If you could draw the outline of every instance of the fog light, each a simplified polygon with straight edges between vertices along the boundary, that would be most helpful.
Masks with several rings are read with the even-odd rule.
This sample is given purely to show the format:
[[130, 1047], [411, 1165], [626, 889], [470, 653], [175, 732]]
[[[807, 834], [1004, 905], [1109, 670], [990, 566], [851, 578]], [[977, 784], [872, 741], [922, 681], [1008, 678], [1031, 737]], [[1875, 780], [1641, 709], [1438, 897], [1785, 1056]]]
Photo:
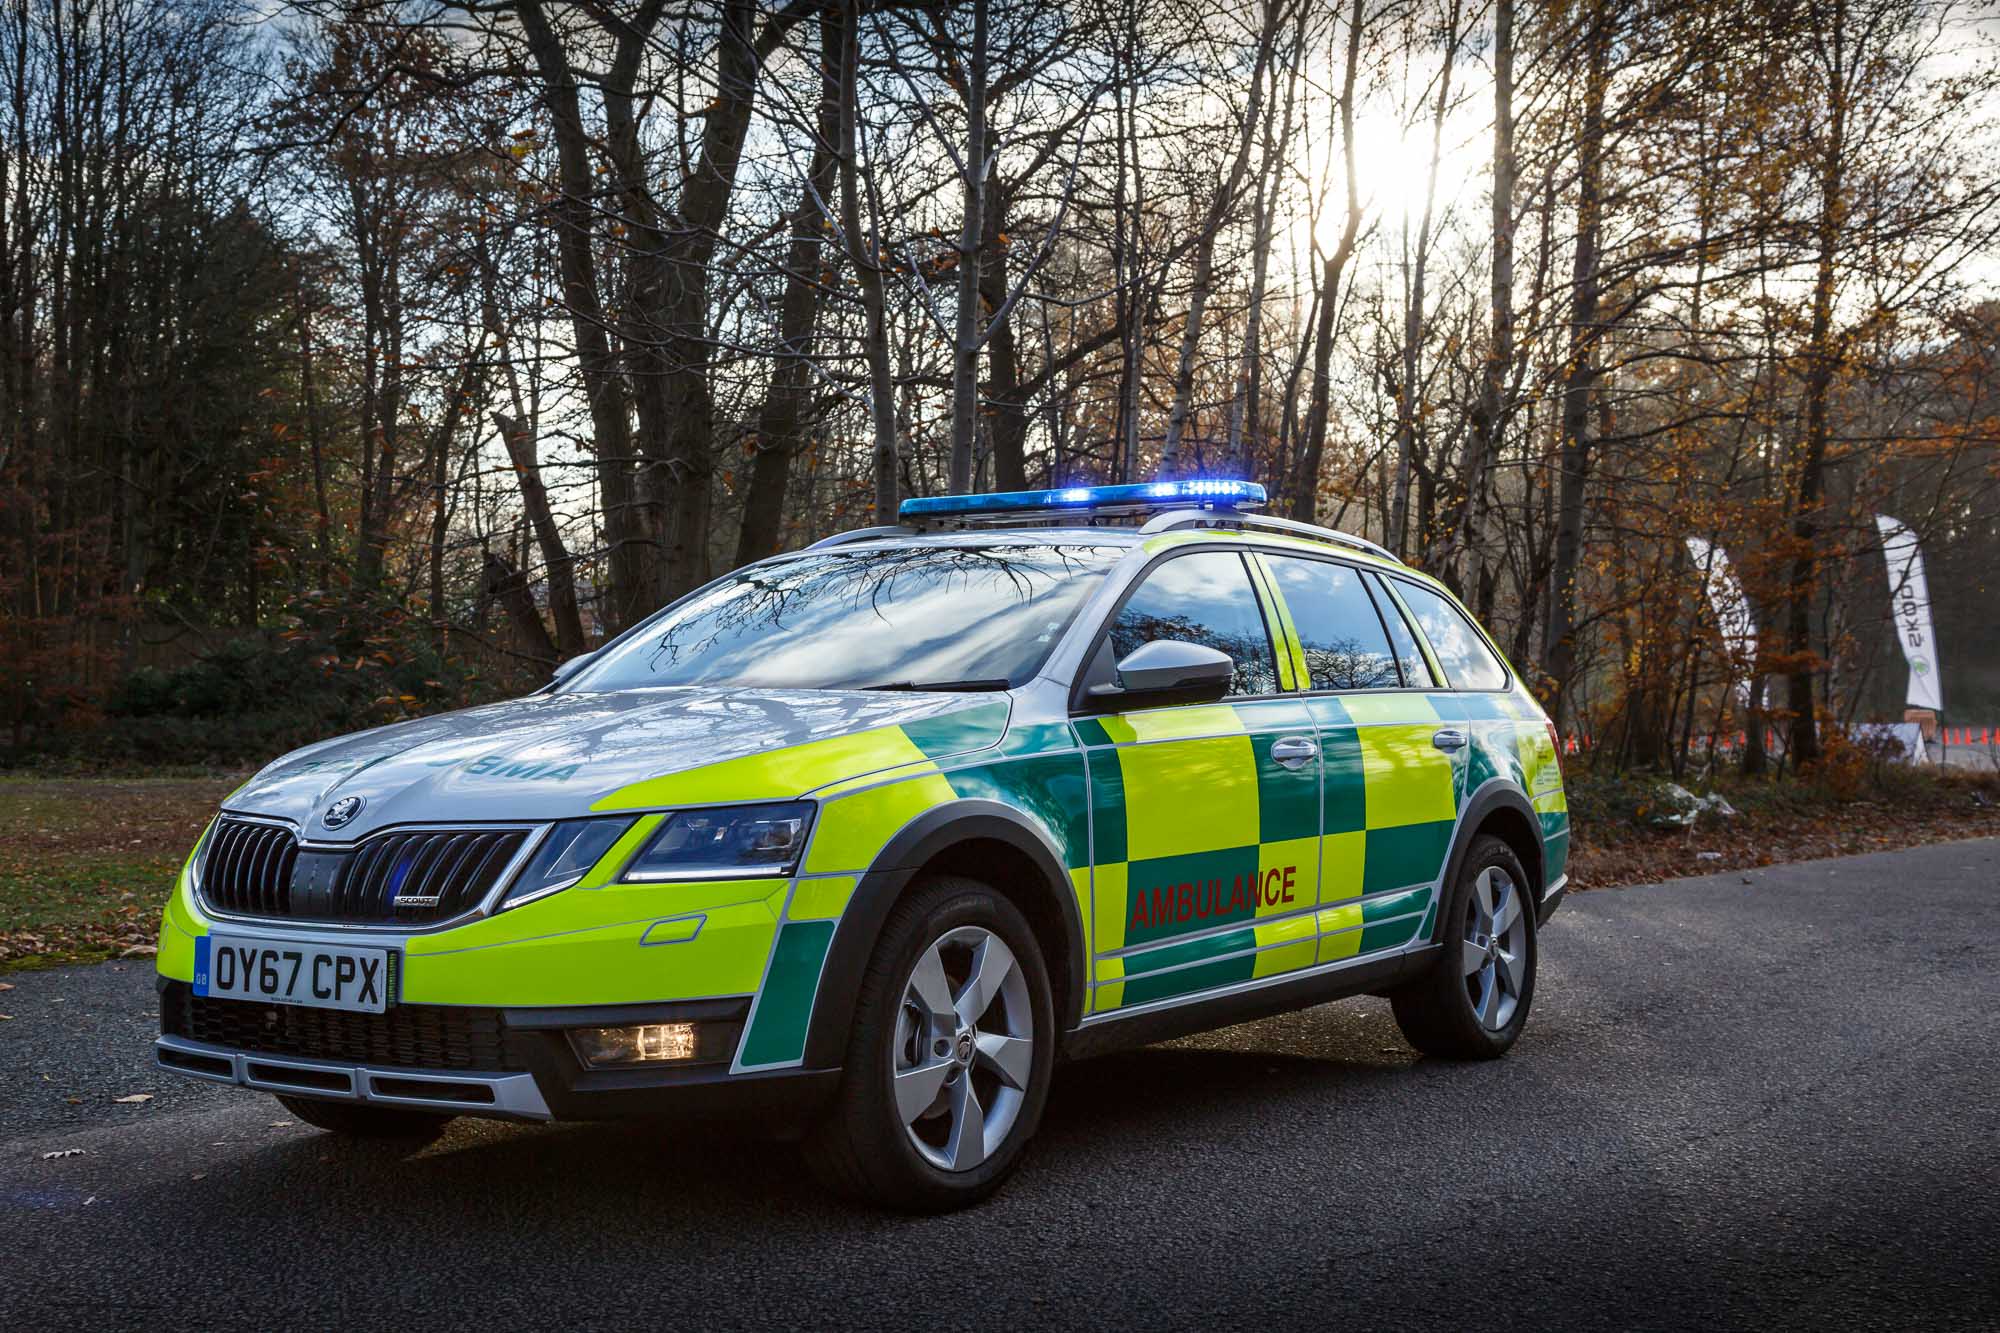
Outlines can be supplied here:
[[591, 1067], [644, 1064], [694, 1060], [697, 1053], [697, 1031], [694, 1023], [668, 1023], [617, 1027], [570, 1029], [570, 1036], [578, 1055]]

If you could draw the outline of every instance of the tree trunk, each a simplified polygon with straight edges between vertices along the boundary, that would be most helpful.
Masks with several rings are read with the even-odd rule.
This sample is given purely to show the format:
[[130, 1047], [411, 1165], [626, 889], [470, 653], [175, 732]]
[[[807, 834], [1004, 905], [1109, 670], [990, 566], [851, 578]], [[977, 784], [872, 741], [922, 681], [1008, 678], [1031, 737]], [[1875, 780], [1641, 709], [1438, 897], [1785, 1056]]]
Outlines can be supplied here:
[[1559, 443], [1559, 486], [1544, 669], [1552, 692], [1551, 713], [1559, 728], [1566, 724], [1576, 662], [1577, 582], [1582, 545], [1585, 489], [1591, 464], [1590, 414], [1597, 381], [1596, 356], [1601, 283], [1599, 237], [1602, 206], [1602, 165], [1609, 38], [1606, 0], [1593, 0], [1590, 11], [1583, 117], [1578, 132], [1578, 203], [1570, 314], [1569, 360], [1564, 372]]
[[865, 323], [864, 348], [868, 366], [875, 518], [878, 523], [891, 523], [897, 516], [899, 485], [898, 433], [879, 236], [862, 232], [859, 195], [858, 124], [859, 0], [846, 0], [841, 9], [840, 115], [839, 136], [841, 227], [849, 260], [854, 264]]
[[1466, 481], [1468, 493], [1462, 542], [1466, 559], [1478, 572], [1465, 582], [1478, 585], [1482, 615], [1490, 611], [1493, 580], [1481, 550], [1492, 492], [1492, 476], [1501, 459], [1508, 419], [1507, 382], [1514, 360], [1514, 201], [1515, 183], [1513, 85], [1515, 0], [1495, 0], [1493, 61], [1494, 77], [1494, 121], [1492, 159], [1490, 313], [1489, 345], [1482, 366], [1480, 396], [1472, 431], [1473, 451]]
[[536, 443], [526, 420], [495, 411], [493, 419], [509, 455], [520, 491], [523, 507], [542, 554], [547, 580], [549, 606], [556, 626], [557, 644], [564, 659], [586, 651], [587, 641], [581, 624], [574, 579], [574, 561], [553, 515], [541, 474]]
[[1344, 270], [1354, 250], [1362, 217], [1356, 158], [1354, 101], [1361, 51], [1366, 0], [1356, 0], [1351, 11], [1340, 107], [1347, 213], [1342, 235], [1333, 252], [1324, 257], [1320, 283], [1318, 319], [1314, 334], [1314, 379], [1291, 490], [1293, 519], [1316, 522], [1320, 470], [1330, 418], [1331, 364], [1339, 292]]
[[516, 8], [542, 80], [542, 98], [551, 115], [557, 148], [560, 197], [552, 206], [563, 294], [593, 428], [593, 444], [609, 575], [599, 607], [608, 632], [617, 633], [653, 609], [657, 543], [640, 507], [634, 473], [635, 456], [627, 398], [618, 360], [610, 345], [592, 241], [598, 193], [591, 157], [591, 135], [582, 118], [577, 79], [538, 0], [522, 0]]
[[[1427, 173], [1424, 206], [1416, 238], [1416, 249], [1405, 293], [1401, 391], [1397, 397], [1395, 486], [1387, 530], [1387, 546], [1401, 558], [1408, 553], [1409, 490], [1412, 470], [1419, 460], [1421, 353], [1425, 326], [1428, 268], [1442, 139], [1459, 36], [1460, 4], [1452, 0], [1446, 21], [1446, 35], [1433, 118], [1433, 140]], [[1427, 496], [1423, 509], [1427, 520], [1431, 505]], [[1427, 492], [1433, 479], [1425, 477]]]
[[956, 294], [952, 384], [952, 427], [948, 488], [952, 493], [965, 494], [972, 490], [974, 442], [979, 416], [978, 369], [984, 322], [980, 305], [981, 242], [986, 216], [985, 200], [994, 145], [989, 139], [986, 109], [988, 54], [988, 0], [972, 0], [973, 38], [967, 72], [963, 199], [957, 255]]
[[782, 518], [793, 462], [805, 442], [807, 419], [812, 406], [811, 359], [822, 284], [820, 271], [823, 224], [834, 190], [839, 130], [842, 25], [827, 14], [820, 15], [822, 91], [809, 170], [792, 217], [784, 287], [780, 308], [780, 339], [766, 395], [759, 413], [750, 477], [736, 555], [738, 567], [777, 552], [782, 544]]
[[1025, 453], [1028, 418], [1020, 377], [1019, 357], [1011, 309], [1007, 306], [1008, 272], [1004, 227], [1008, 192], [998, 180], [989, 183], [982, 246], [985, 255], [980, 274], [980, 303], [993, 317], [987, 342], [988, 376], [986, 395], [996, 491], [1014, 491], [1028, 488]]
[[1192, 281], [1181, 339], [1159, 470], [1161, 478], [1172, 479], [1182, 472], [1181, 450], [1187, 422], [1190, 415], [1195, 365], [1206, 306], [1214, 281], [1214, 250], [1220, 232], [1236, 203], [1261, 124], [1265, 81], [1283, 12], [1282, 0], [1264, 0], [1257, 50], [1236, 150], [1224, 180], [1217, 188], [1196, 238]]
[[[1239, 364], [1227, 416], [1224, 470], [1232, 476], [1250, 476], [1250, 456], [1259, 443], [1262, 382], [1262, 325], [1280, 174], [1291, 143], [1298, 73], [1288, 70], [1281, 125], [1273, 139], [1267, 110], [1265, 130], [1266, 143], [1258, 171], [1253, 212], [1253, 272]], [[1296, 10], [1292, 50], [1301, 49], [1309, 7], [1302, 5]]]
[[523, 652], [552, 666], [559, 660], [558, 650], [536, 608], [525, 576], [499, 554], [488, 551], [484, 563], [484, 580], [486, 593], [500, 603], [515, 631]]
[[1845, 32], [1847, 0], [1833, 0], [1826, 52], [1828, 98], [1826, 140], [1820, 168], [1820, 199], [1815, 227], [1816, 265], [1805, 394], [1805, 428], [1796, 478], [1793, 534], [1796, 553], [1789, 576], [1786, 600], [1785, 674], [1791, 757], [1797, 766], [1816, 762], [1821, 754], [1813, 694], [1815, 667], [1811, 638], [1812, 605], [1817, 589], [1818, 509], [1824, 497], [1826, 460], [1830, 435], [1829, 400], [1840, 354], [1832, 328], [1836, 290], [1836, 266], [1845, 213], [1844, 188], [1847, 106]]

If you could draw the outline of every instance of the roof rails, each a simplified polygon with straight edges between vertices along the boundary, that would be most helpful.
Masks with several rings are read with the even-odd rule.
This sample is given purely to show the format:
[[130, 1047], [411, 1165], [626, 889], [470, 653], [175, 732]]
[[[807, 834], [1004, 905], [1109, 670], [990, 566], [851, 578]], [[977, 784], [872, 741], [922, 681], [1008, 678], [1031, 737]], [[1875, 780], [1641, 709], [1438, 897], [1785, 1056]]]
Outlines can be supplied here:
[[1350, 548], [1400, 565], [1405, 563], [1383, 546], [1353, 534], [1301, 522], [1268, 515], [1196, 510], [1178, 510], [1160, 514], [1146, 522], [1139, 530], [1144, 534], [1154, 534], [1182, 528], [1235, 528], [1271, 531]]
[[808, 545], [804, 550], [818, 550], [856, 542], [896, 536], [913, 535], [914, 529], [901, 525], [878, 525], [835, 534], [821, 539]]

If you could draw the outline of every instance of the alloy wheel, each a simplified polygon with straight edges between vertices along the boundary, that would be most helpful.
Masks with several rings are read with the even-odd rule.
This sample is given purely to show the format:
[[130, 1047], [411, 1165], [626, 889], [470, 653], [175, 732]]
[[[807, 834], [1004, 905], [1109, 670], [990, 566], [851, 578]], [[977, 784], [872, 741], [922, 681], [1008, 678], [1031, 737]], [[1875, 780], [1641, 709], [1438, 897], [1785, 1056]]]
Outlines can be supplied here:
[[1491, 865], [1479, 872], [1468, 898], [1462, 949], [1462, 968], [1467, 997], [1481, 1026], [1494, 1033], [1505, 1029], [1512, 1020], [1520, 1003], [1527, 976], [1528, 924], [1525, 918], [1520, 890], [1505, 870]]
[[1022, 1110], [1032, 1069], [1035, 1035], [1027, 981], [1011, 949], [995, 932], [970, 924], [950, 930], [922, 951], [907, 981], [898, 1018], [892, 1073], [895, 1106], [912, 1143], [922, 1157], [940, 1170], [962, 1172], [978, 1167], [1004, 1143]]

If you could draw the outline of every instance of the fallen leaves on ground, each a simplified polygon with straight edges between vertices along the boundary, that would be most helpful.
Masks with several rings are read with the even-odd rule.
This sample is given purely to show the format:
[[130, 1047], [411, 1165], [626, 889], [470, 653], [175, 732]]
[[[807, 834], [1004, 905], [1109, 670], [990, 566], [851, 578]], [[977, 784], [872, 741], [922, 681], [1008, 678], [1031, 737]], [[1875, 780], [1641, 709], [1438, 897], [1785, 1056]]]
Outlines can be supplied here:
[[147, 1093], [136, 1093], [118, 1097], [112, 1099], [115, 1104], [136, 1104], [148, 1102], [153, 1099], [153, 1094]]
[[110, 957], [145, 958], [156, 953], [159, 912], [187, 853], [235, 777], [151, 779], [12, 779], [0, 781], [0, 924], [0, 968], [29, 962], [92, 961]]
[[0, 931], [0, 967], [35, 959], [94, 961], [107, 957], [123, 955], [125, 950], [142, 945], [152, 949], [157, 930], [157, 915], [150, 915], [143, 919], [127, 919], [49, 926], [33, 930]]
[[1622, 886], [1895, 849], [2000, 834], [2000, 809], [1976, 805], [1968, 798], [1941, 801], [1875, 800], [1829, 801], [1809, 808], [1747, 809], [1735, 819], [1704, 817], [1695, 829], [1658, 829], [1580, 820], [1568, 868], [1575, 886], [1586, 889]]

